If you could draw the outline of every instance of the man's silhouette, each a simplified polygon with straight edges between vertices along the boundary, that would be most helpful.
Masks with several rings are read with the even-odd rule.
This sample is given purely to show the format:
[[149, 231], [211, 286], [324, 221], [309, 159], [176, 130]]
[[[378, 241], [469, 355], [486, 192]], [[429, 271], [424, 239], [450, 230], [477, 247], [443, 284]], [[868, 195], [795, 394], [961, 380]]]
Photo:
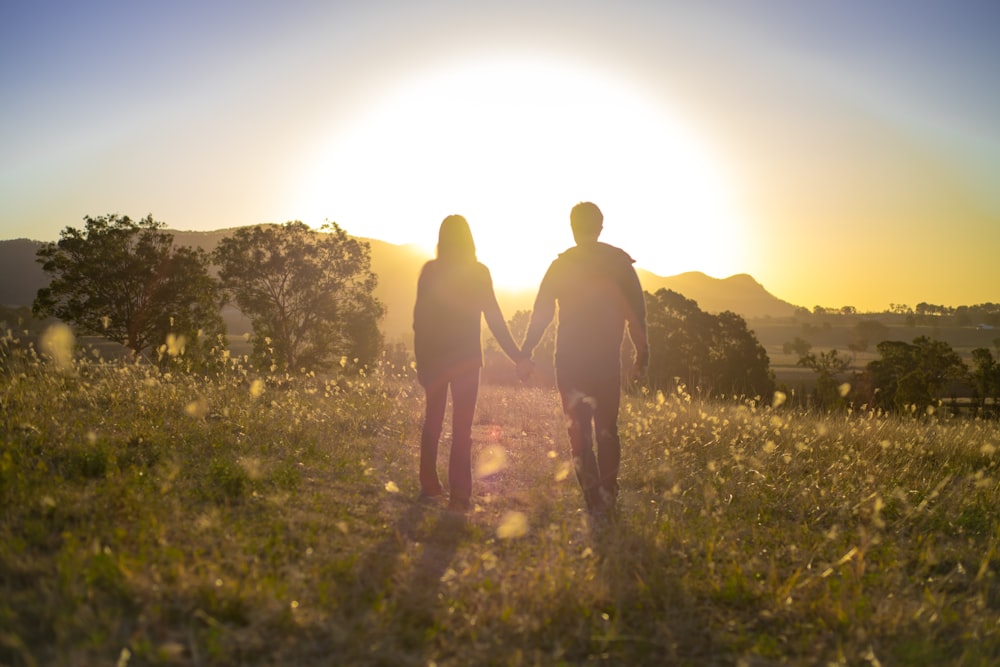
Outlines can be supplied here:
[[[644, 296], [630, 256], [620, 249], [598, 241], [603, 225], [603, 214], [595, 204], [587, 202], [576, 205], [570, 213], [571, 226], [576, 244], [553, 261], [541, 282], [521, 351], [528, 359], [558, 309], [555, 360], [556, 382], [569, 423], [568, 430], [577, 478], [581, 486], [588, 511], [594, 516], [602, 516], [613, 509], [617, 496], [620, 459], [620, 443], [617, 424], [621, 386], [621, 347], [626, 326], [636, 351], [631, 377], [636, 379], [645, 372], [648, 362]], [[522, 362], [518, 367], [523, 377], [530, 371], [530, 362]], [[593, 449], [596, 432], [596, 457]]]

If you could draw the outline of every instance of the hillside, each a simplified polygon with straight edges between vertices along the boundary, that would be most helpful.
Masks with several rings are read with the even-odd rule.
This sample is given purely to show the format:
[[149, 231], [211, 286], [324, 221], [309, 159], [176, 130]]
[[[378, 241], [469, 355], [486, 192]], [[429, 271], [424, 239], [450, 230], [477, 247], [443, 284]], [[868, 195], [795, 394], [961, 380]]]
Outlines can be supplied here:
[[[696, 301], [703, 310], [710, 312], [732, 311], [748, 319], [789, 317], [796, 307], [775, 297], [749, 275], [742, 274], [719, 280], [696, 271], [669, 277], [663, 277], [640, 269], [638, 273], [644, 289], [653, 293], [662, 288], [670, 289]], [[417, 279], [421, 267], [428, 257], [416, 246], [398, 245], [375, 239], [362, 238], [371, 245], [372, 267], [379, 278], [376, 296], [387, 306], [382, 328], [388, 341], [409, 339]], [[11, 307], [31, 305], [38, 289], [46, 284], [46, 277], [34, 255], [41, 242], [24, 239], [0, 241], [0, 305]], [[199, 246], [210, 253], [223, 238], [233, 233], [232, 228], [205, 232], [169, 230], [178, 245]], [[505, 315], [509, 317], [519, 310], [531, 310], [535, 291], [506, 291], [498, 288], [497, 295]], [[231, 334], [240, 334], [249, 329], [249, 324], [236, 312], [229, 308], [225, 318]]]
[[0, 241], [0, 306], [16, 307], [30, 305], [39, 289], [47, 284], [47, 277], [35, 260], [35, 254], [41, 243], [26, 239]]
[[792, 316], [797, 307], [774, 296], [752, 277], [746, 274], [738, 274], [722, 279], [716, 279], [699, 272], [689, 272], [669, 277], [662, 277], [640, 269], [638, 273], [644, 289], [650, 292], [655, 292], [661, 288], [670, 289], [698, 302], [700, 308], [706, 312], [716, 313], [728, 310], [739, 314], [746, 319], [779, 318]]
[[[27, 355], [16, 358], [19, 373], [0, 373], [3, 418], [0, 422], [0, 563], [4, 595], [0, 596], [0, 665], [120, 665], [213, 665], [325, 667], [332, 664], [460, 667], [466, 665], [990, 665], [1000, 656], [1000, 586], [996, 553], [998, 531], [997, 420], [954, 419], [942, 413], [911, 419], [874, 411], [824, 413], [733, 400], [712, 402], [684, 393], [623, 395], [620, 422], [622, 449], [618, 510], [610, 520], [594, 521], [584, 514], [556, 391], [528, 385], [513, 388], [484, 384], [479, 394], [472, 449], [473, 511], [449, 511], [444, 503], [417, 502], [423, 393], [411, 375], [258, 377], [259, 370], [238, 365], [214, 377], [81, 360], [72, 379]], [[452, 438], [442, 438], [437, 467], [444, 482]]]

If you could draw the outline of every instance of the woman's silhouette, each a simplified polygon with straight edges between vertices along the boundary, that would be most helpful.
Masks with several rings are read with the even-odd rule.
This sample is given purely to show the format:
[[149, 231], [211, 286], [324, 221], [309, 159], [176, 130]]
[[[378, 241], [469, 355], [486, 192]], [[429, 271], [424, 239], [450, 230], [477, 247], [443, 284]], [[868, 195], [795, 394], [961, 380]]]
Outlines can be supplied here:
[[469, 508], [472, 488], [471, 457], [471, 432], [483, 359], [481, 344], [481, 321], [483, 316], [498, 343], [511, 360], [517, 362], [522, 356], [509, 331], [497, 302], [489, 269], [477, 261], [474, 241], [466, 218], [452, 214], [441, 222], [436, 258], [424, 264], [419, 278], [414, 316], [414, 345], [418, 378], [426, 393], [426, 413], [422, 432], [419, 480], [423, 499], [443, 498], [443, 490], [437, 474], [437, 456], [449, 388], [452, 396], [453, 432], [448, 474], [450, 497], [449, 508], [464, 511]]

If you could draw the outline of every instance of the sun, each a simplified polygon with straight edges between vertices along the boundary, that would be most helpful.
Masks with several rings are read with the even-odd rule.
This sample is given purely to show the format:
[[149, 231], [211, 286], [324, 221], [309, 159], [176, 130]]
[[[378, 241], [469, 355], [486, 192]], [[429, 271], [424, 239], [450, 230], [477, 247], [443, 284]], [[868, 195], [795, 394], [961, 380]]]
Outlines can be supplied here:
[[464, 214], [472, 227], [480, 260], [490, 268], [497, 287], [512, 289], [537, 285], [550, 261], [573, 243], [568, 212], [579, 201], [594, 201], [605, 214], [604, 241], [621, 246], [637, 260], [637, 265], [666, 276], [692, 269], [719, 276], [727, 274], [739, 251], [741, 225], [734, 214], [727, 184], [706, 146], [662, 107], [626, 85], [588, 70], [553, 61], [504, 59], [478, 61], [436, 70], [405, 80], [322, 144], [303, 197], [306, 222], [334, 220], [352, 234], [399, 243], [416, 243], [432, 252], [439, 222], [450, 213]]

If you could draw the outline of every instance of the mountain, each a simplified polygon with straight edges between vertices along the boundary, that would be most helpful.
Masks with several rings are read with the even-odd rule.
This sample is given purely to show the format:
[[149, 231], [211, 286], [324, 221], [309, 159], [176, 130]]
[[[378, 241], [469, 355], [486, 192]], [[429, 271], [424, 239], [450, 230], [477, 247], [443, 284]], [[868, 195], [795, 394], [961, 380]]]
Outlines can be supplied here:
[[769, 318], [780, 318], [792, 316], [797, 307], [770, 294], [764, 287], [748, 274], [738, 274], [722, 279], [713, 278], [701, 272], [689, 272], [669, 277], [661, 277], [639, 268], [638, 273], [642, 285], [645, 290], [652, 293], [664, 288], [671, 290], [697, 302], [702, 311], [717, 313], [728, 310], [737, 313], [747, 320]]
[[23, 239], [0, 241], [0, 306], [16, 307], [21, 306], [30, 306], [38, 290], [48, 284], [48, 279], [41, 267], [35, 260], [35, 254], [41, 242]]
[[[662, 288], [670, 289], [696, 301], [701, 309], [714, 314], [728, 309], [747, 319], [790, 317], [797, 307], [772, 295], [750, 275], [742, 274], [723, 279], [716, 279], [699, 272], [689, 272], [670, 277], [663, 277], [640, 269], [638, 275], [645, 291], [654, 292]], [[375, 294], [387, 308], [382, 328], [388, 341], [409, 341], [417, 280], [421, 266], [430, 258], [416, 246], [392, 244], [384, 241], [357, 237], [370, 245], [373, 271], [380, 277]], [[30, 306], [38, 289], [47, 284], [47, 277], [35, 260], [35, 254], [41, 242], [24, 239], [0, 241], [0, 305], [9, 307]], [[195, 246], [211, 252], [223, 238], [233, 233], [233, 228], [206, 232], [166, 230], [172, 233], [176, 244]], [[518, 310], [531, 310], [535, 290], [510, 291], [497, 288], [497, 296], [505, 316], [509, 318]], [[228, 308], [224, 314], [228, 330], [233, 334], [240, 334], [250, 330], [248, 321], [234, 308]]]

